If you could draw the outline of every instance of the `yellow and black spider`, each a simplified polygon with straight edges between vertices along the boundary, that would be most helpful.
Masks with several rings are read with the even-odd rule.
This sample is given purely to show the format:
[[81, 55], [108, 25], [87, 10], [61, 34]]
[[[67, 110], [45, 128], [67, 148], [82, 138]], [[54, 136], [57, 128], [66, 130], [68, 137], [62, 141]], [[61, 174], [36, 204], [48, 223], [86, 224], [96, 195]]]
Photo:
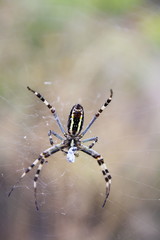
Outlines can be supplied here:
[[[95, 137], [83, 140], [81, 140], [86, 133], [94, 122], [99, 116], [111, 101], [112, 100], [113, 92], [114, 91], [110, 90], [110, 96], [103, 105], [97, 112], [84, 131], [82, 131], [83, 124], [84, 118], [84, 112], [83, 107], [79, 104], [74, 105], [71, 110], [69, 115], [67, 128], [69, 132], [66, 132], [56, 112], [55, 108], [50, 105], [41, 94], [33, 90], [29, 87], [26, 87], [33, 93], [49, 108], [60, 129], [63, 134], [63, 137], [51, 130], [48, 133], [50, 143], [52, 146], [41, 153], [37, 159], [27, 168], [20, 178], [16, 183], [11, 189], [8, 195], [9, 197], [12, 192], [21, 179], [35, 166], [39, 163], [36, 173], [34, 177], [34, 192], [36, 209], [39, 210], [37, 199], [37, 182], [39, 175], [44, 163], [48, 161], [45, 159], [59, 151], [65, 152], [67, 156], [67, 160], [70, 162], [74, 162], [78, 151], [81, 151], [91, 156], [96, 159], [100, 167], [104, 177], [106, 184], [106, 193], [104, 201], [102, 207], [104, 207], [106, 203], [107, 199], [109, 195], [111, 183], [111, 176], [105, 164], [101, 155], [94, 150], [92, 148], [99, 138]], [[59, 144], [54, 145], [52, 135], [55, 136], [63, 142]], [[83, 145], [83, 143], [91, 141], [92, 143], [88, 146]]]

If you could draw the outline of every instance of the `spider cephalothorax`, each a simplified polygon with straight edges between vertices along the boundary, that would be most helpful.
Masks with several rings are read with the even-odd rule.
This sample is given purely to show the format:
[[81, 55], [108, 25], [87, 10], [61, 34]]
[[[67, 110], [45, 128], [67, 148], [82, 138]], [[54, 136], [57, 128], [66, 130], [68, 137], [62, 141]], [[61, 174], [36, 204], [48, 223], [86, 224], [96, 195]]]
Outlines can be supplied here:
[[[104, 177], [106, 184], [106, 193], [104, 201], [102, 207], [104, 207], [107, 199], [109, 195], [111, 183], [111, 176], [105, 164], [101, 155], [91, 148], [94, 146], [98, 139], [97, 137], [94, 137], [83, 140], [81, 140], [86, 133], [94, 122], [99, 116], [111, 101], [112, 99], [113, 92], [114, 91], [110, 90], [110, 97], [106, 100], [104, 104], [97, 112], [89, 123], [84, 131], [82, 131], [83, 124], [84, 120], [84, 112], [83, 107], [79, 104], [74, 105], [71, 110], [69, 115], [68, 122], [68, 132], [66, 132], [54, 108], [45, 99], [41, 94], [33, 90], [29, 87], [26, 88], [36, 95], [50, 110], [58, 125], [63, 135], [63, 137], [51, 130], [48, 133], [50, 143], [51, 147], [42, 152], [36, 160], [26, 169], [17, 182], [11, 189], [8, 195], [9, 197], [12, 192], [21, 179], [36, 165], [39, 164], [34, 178], [34, 189], [35, 201], [36, 209], [39, 210], [37, 199], [37, 181], [42, 168], [44, 163], [48, 161], [45, 159], [59, 151], [66, 153], [67, 157], [67, 161], [71, 162], [73, 163], [78, 155], [78, 151], [81, 151], [91, 156], [96, 159], [100, 167]], [[55, 145], [52, 138], [52, 134], [59, 139], [61, 143]], [[82, 144], [88, 142], [91, 141], [91, 143], [88, 147]]]

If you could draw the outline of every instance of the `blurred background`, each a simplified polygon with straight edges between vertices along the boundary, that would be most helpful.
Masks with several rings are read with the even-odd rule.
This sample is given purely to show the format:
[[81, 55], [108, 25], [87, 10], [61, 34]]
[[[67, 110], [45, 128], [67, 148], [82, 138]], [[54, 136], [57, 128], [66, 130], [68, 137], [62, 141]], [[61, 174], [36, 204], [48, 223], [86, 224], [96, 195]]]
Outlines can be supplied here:
[[[23, 240], [51, 239], [62, 240], [73, 240], [77, 239], [94, 240], [158, 240], [160, 235], [160, 151], [159, 146], [160, 122], [160, 96], [160, 1], [130, 0], [90, 0], [86, 1], [78, 0], [22, 0], [0, 0], [0, 106], [1, 110], [0, 139], [0, 231], [2, 239]], [[93, 148], [103, 156], [106, 164], [113, 178], [110, 195], [105, 208], [101, 208], [105, 194], [105, 184], [102, 174], [96, 161], [82, 152], [74, 164], [68, 163], [65, 155], [61, 152], [50, 157], [42, 170], [38, 184], [38, 199], [40, 207], [39, 213], [35, 210], [33, 187], [34, 169], [19, 183], [9, 199], [7, 195], [11, 187], [17, 180], [25, 168], [29, 166], [38, 156], [41, 152], [49, 147], [47, 132], [51, 129], [61, 134], [50, 112], [36, 96], [27, 90], [27, 85], [39, 92], [55, 107], [64, 126], [66, 127], [69, 111], [76, 102], [82, 104], [85, 110], [85, 126], [108, 97], [112, 87], [114, 94], [112, 102], [94, 124], [85, 137], [98, 136], [99, 141]], [[55, 143], [60, 142], [55, 139]]]

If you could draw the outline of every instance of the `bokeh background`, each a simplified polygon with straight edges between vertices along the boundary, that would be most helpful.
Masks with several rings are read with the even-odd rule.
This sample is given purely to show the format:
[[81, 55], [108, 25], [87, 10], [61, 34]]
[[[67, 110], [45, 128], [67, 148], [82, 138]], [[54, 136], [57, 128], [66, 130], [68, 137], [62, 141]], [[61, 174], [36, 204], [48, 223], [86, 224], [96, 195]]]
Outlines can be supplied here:
[[[160, 1], [124, 0], [91, 0], [85, 1], [75, 0], [0, 0], [0, 106], [1, 110], [0, 141], [0, 229], [1, 239], [24, 240], [52, 239], [61, 240], [73, 240], [77, 239], [94, 240], [158, 240], [160, 235], [160, 151], [159, 147], [160, 119]], [[22, 173], [24, 168], [30, 165], [42, 151], [49, 147], [47, 134], [50, 129], [60, 132], [48, 109], [25, 87], [29, 86], [42, 94], [55, 107], [63, 123], [66, 127], [69, 111], [76, 102], [82, 104], [85, 110], [85, 126], [108, 97], [112, 88], [114, 92], [113, 101], [94, 124], [85, 137], [98, 136], [100, 141], [93, 148], [102, 154], [113, 178], [110, 196], [105, 208], [101, 208], [105, 192], [105, 183], [103, 177], [95, 160], [81, 152], [74, 164], [67, 163], [64, 153], [58, 153], [49, 158], [49, 163], [43, 167], [38, 186], [38, 196], [40, 211], [36, 211], [34, 204], [33, 181], [35, 169], [27, 175], [8, 199], [7, 195], [11, 187]]]

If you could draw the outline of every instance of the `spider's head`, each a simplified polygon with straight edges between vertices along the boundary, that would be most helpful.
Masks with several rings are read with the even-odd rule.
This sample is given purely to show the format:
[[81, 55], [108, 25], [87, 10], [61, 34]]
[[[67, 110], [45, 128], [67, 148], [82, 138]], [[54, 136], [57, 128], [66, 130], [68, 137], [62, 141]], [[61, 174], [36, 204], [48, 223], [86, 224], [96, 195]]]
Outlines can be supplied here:
[[68, 131], [69, 135], [74, 136], [75, 136], [79, 135], [81, 131], [83, 126], [84, 116], [84, 112], [83, 107], [79, 104], [77, 104], [73, 106], [70, 112], [70, 114], [68, 120]]

